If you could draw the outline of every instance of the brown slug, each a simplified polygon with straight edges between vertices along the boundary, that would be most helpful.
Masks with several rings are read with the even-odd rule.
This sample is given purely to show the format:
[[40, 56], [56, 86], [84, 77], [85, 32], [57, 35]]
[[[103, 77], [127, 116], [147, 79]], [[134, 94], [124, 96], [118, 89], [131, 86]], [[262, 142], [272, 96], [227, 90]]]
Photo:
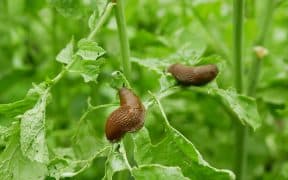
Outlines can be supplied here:
[[130, 90], [126, 88], [121, 88], [118, 93], [119, 93], [120, 101], [120, 107], [111, 113], [106, 122], [105, 132], [106, 134], [107, 139], [112, 142], [118, 141], [123, 137], [126, 132], [134, 132], [142, 128], [144, 124], [145, 111], [145, 107], [144, 106], [138, 97]]
[[216, 77], [218, 73], [218, 69], [216, 65], [212, 64], [193, 67], [180, 64], [173, 64], [168, 68], [168, 72], [170, 72], [179, 83], [180, 84], [186, 86], [194, 85], [195, 86], [201, 86], [205, 85], [211, 81]]

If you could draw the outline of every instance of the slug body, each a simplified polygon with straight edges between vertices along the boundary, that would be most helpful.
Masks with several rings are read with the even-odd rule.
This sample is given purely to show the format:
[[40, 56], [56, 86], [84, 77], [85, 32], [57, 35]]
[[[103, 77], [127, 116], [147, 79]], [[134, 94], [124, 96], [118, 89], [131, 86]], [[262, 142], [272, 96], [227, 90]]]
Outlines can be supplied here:
[[144, 124], [145, 111], [145, 107], [144, 106], [138, 97], [130, 90], [126, 88], [123, 88], [119, 90], [120, 103], [120, 107], [111, 113], [106, 123], [105, 131], [107, 139], [113, 142], [120, 140], [124, 135], [127, 132], [134, 132], [142, 128]]
[[191, 67], [180, 64], [173, 64], [168, 68], [168, 72], [170, 72], [174, 77], [181, 85], [188, 86], [192, 85], [197, 86], [201, 86], [205, 85], [211, 81], [216, 77], [218, 73], [218, 69], [217, 66], [212, 64], [199, 66], [195, 67]]

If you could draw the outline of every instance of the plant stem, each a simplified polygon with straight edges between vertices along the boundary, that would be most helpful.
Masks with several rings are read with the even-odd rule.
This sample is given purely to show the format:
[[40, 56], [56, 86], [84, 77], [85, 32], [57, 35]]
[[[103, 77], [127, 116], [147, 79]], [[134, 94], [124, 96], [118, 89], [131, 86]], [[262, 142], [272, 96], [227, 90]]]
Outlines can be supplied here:
[[[240, 180], [245, 179], [246, 154], [246, 141], [248, 133], [248, 129], [245, 127], [238, 125], [236, 132], [236, 150], [238, 146], [239, 147], [238, 152], [235, 154], [238, 155], [236, 159], [236, 174], [238, 179]], [[254, 54], [253, 64], [251, 68], [247, 90], [247, 95], [251, 96], [255, 96], [255, 92], [256, 90], [259, 77], [261, 68], [262, 59], [261, 59], [255, 55]], [[256, 45], [264, 45], [268, 31], [267, 30], [271, 24], [273, 11], [274, 7], [273, 0], [268, 0], [266, 6], [266, 12], [264, 12], [265, 16], [264, 19], [258, 39], [256, 41]], [[241, 87], [240, 92], [242, 92], [242, 82], [236, 82], [236, 87]], [[237, 6], [239, 7], [240, 2], [236, 3], [237, 0], [234, 0], [234, 5], [238, 4], [234, 6], [237, 10]], [[235, 56], [237, 55], [237, 48], [240, 48], [235, 45], [234, 50]], [[235, 32], [234, 36], [234, 40], [236, 40], [237, 36], [236, 32]], [[236, 23], [237, 22], [236, 17], [237, 19], [237, 15], [235, 15], [235, 19], [234, 23]], [[241, 51], [238, 50], [238, 52], [241, 56]], [[235, 25], [236, 30], [235, 31], [237, 31], [237, 26]], [[239, 59], [241, 64], [241, 57]], [[237, 58], [235, 57], [235, 62]], [[236, 41], [233, 42], [236, 43]]]
[[265, 2], [267, 2], [265, 11], [263, 15], [264, 15], [264, 19], [261, 29], [260, 27], [261, 31], [259, 34], [259, 36], [256, 42], [257, 45], [264, 45], [266, 38], [268, 31], [269, 33], [268, 29], [270, 26], [272, 19], [273, 12], [275, 7], [274, 1], [272, 0], [268, 0]]
[[234, 43], [233, 52], [234, 63], [235, 81], [235, 86], [238, 93], [242, 93], [243, 88], [242, 81], [242, 50], [243, 30], [243, 12], [244, 0], [234, 0], [234, 23], [233, 21], [234, 26], [233, 39]]
[[91, 40], [103, 25], [108, 18], [111, 13], [112, 10], [114, 5], [116, 4], [114, 3], [108, 3], [108, 4], [106, 8], [98, 22], [93, 30], [88, 36], [89, 37], [87, 38]]
[[[237, 123], [236, 126], [236, 130], [235, 135], [236, 133], [236, 137], [235, 150], [236, 148], [235, 157], [235, 172], [237, 179], [238, 180], [244, 180], [245, 178], [246, 162], [247, 158], [246, 143], [247, 140], [248, 128], [242, 125], [241, 123]], [[237, 120], [238, 122], [238, 119]]]
[[249, 83], [247, 89], [247, 95], [252, 96], [256, 95], [255, 94], [256, 89], [260, 73], [260, 72], [262, 61], [263, 60], [255, 56], [254, 54], [255, 58], [253, 60], [253, 65], [252, 63], [251, 71], [249, 77]]
[[[241, 94], [243, 90], [242, 75], [242, 51], [243, 29], [243, 18], [244, 0], [234, 0], [233, 4], [234, 6], [234, 13], [233, 22], [234, 26], [233, 37], [234, 45], [233, 49], [234, 69], [235, 86], [238, 93]], [[236, 137], [235, 142], [235, 170], [236, 176], [238, 180], [242, 180], [245, 179], [246, 159], [247, 158], [246, 147], [247, 127], [243, 126], [239, 123], [236, 124], [235, 137]], [[236, 121], [238, 122], [238, 118]]]
[[[264, 46], [266, 38], [267, 37], [267, 33], [269, 30], [270, 25], [272, 20], [274, 8], [275, 8], [275, 5], [273, 0], [267, 0], [266, 8], [264, 12], [264, 20], [262, 26], [260, 27], [261, 31], [257, 40], [256, 41], [256, 45]], [[253, 63], [250, 71], [249, 82], [247, 91], [247, 95], [251, 96], [255, 96], [255, 93], [260, 74], [262, 61], [264, 59], [261, 59], [255, 55], [254, 56]]]
[[126, 27], [126, 22], [124, 14], [124, 0], [117, 0], [116, 6], [115, 9], [115, 14], [118, 30], [119, 37], [120, 43], [121, 52], [123, 69], [124, 70], [124, 74], [128, 80], [129, 82], [131, 78], [131, 64], [129, 59], [130, 55], [130, 50]]

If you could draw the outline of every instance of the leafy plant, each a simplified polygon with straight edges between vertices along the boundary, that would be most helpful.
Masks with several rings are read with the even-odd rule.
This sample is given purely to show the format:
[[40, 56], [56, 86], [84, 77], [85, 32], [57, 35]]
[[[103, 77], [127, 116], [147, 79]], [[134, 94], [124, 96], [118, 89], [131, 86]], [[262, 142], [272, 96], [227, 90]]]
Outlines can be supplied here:
[[[0, 42], [0, 103], [0, 179], [140, 179], [284, 179], [288, 178], [287, 160], [288, 146], [286, 141], [288, 133], [287, 118], [288, 113], [287, 78], [287, 12], [288, 4], [284, 1], [265, 0], [260, 2], [252, 0], [199, 1], [145, 0], [139, 1], [125, 0], [54, 0], [31, 2], [27, 0], [3, 0], [0, 4], [1, 33]], [[111, 142], [106, 139], [104, 129], [109, 114], [119, 106], [117, 90], [124, 86], [139, 96], [146, 110], [144, 127], [136, 132], [128, 133], [118, 141]], [[202, 86], [181, 86], [167, 70], [174, 63], [200, 67], [212, 63], [219, 73], [215, 80]]]

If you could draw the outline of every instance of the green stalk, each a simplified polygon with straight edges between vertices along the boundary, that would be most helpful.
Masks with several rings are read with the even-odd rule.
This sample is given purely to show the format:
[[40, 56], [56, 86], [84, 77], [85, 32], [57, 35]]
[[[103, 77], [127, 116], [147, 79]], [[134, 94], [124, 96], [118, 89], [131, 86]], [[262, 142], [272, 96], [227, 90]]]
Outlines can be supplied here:
[[[234, 26], [233, 37], [234, 45], [233, 49], [234, 69], [235, 86], [238, 93], [241, 94], [243, 90], [242, 75], [242, 52], [243, 30], [243, 18], [244, 0], [234, 0], [233, 5], [234, 3], [234, 13], [233, 22]], [[236, 136], [235, 143], [235, 170], [236, 176], [238, 180], [242, 180], [245, 179], [246, 159], [247, 159], [246, 146], [247, 128], [241, 124], [240, 125], [240, 122], [236, 124], [235, 138]], [[235, 120], [238, 122], [238, 119]]]
[[259, 78], [260, 72], [262, 61], [262, 59], [261, 59], [255, 55], [253, 56], [256, 58], [254, 58], [249, 77], [249, 83], [247, 89], [247, 95], [252, 96], [252, 97], [255, 96], [255, 92], [257, 87], [257, 85]]
[[119, 37], [120, 41], [121, 54], [122, 58], [122, 63], [124, 74], [128, 80], [129, 82], [131, 78], [131, 64], [129, 59], [130, 55], [130, 50], [126, 27], [126, 22], [124, 14], [124, 0], [114, 0], [116, 1], [115, 14], [118, 30]]
[[96, 34], [106, 21], [111, 13], [112, 10], [114, 5], [116, 4], [113, 3], [108, 3], [108, 4], [104, 12], [98, 22], [93, 30], [88, 36], [87, 39], [91, 40]]
[[264, 19], [261, 29], [261, 31], [258, 38], [256, 42], [257, 45], [264, 45], [268, 31], [267, 27], [268, 28], [269, 28], [272, 20], [273, 10], [274, 12], [275, 5], [273, 0], [267, 0], [266, 3], [267, 3], [266, 6], [265, 12], [263, 13], [264, 17]]
[[[238, 68], [237, 66], [241, 65], [242, 48], [242, 24], [243, 20], [239, 20], [243, 18], [243, 12], [242, 8], [243, 2], [242, 0], [234, 0], [234, 7], [235, 11], [234, 22], [235, 27], [234, 34], [234, 45], [235, 73], [236, 71], [235, 78], [235, 84], [237, 89], [239, 93], [242, 93], [242, 75], [238, 73], [242, 73], [242, 68]], [[246, 152], [246, 141], [248, 129], [238, 124], [236, 131], [236, 150], [237, 148], [235, 163], [235, 169], [236, 175], [239, 180], [245, 179], [245, 172], [247, 155]], [[254, 55], [253, 63], [252, 65], [248, 82], [247, 95], [251, 96], [255, 96], [255, 93], [257, 86], [261, 69], [261, 65], [263, 58]], [[256, 41], [256, 45], [264, 45], [269, 27], [271, 23], [274, 6], [273, 0], [267, 0], [266, 9], [264, 13], [265, 17], [263, 23], [261, 27], [261, 31], [257, 40]], [[237, 44], [237, 41], [240, 41], [241, 43]]]
[[[274, 1], [272, 0], [267, 0], [266, 8], [264, 12], [264, 20], [262, 26], [260, 27], [261, 31], [257, 40], [256, 41], [256, 45], [264, 46], [265, 45], [265, 41], [267, 37], [267, 33], [269, 30], [270, 25], [272, 21], [273, 13], [275, 6]], [[247, 91], [247, 95], [251, 96], [255, 96], [255, 92], [256, 90], [259, 77], [261, 69], [262, 59], [254, 55], [253, 63], [251, 69], [249, 78], [249, 82]]]
[[243, 88], [242, 77], [242, 51], [243, 31], [243, 12], [244, 0], [234, 0], [234, 17], [233, 22], [234, 26], [233, 39], [234, 43], [233, 56], [234, 62], [235, 82], [235, 86], [238, 93], [242, 93]]
[[[247, 159], [246, 141], [247, 141], [248, 128], [242, 125], [241, 123], [237, 123], [236, 132], [236, 137], [235, 150], [236, 148], [235, 157], [235, 172], [237, 179], [238, 180], [245, 180], [246, 163]], [[238, 122], [238, 119], [237, 120]]]

